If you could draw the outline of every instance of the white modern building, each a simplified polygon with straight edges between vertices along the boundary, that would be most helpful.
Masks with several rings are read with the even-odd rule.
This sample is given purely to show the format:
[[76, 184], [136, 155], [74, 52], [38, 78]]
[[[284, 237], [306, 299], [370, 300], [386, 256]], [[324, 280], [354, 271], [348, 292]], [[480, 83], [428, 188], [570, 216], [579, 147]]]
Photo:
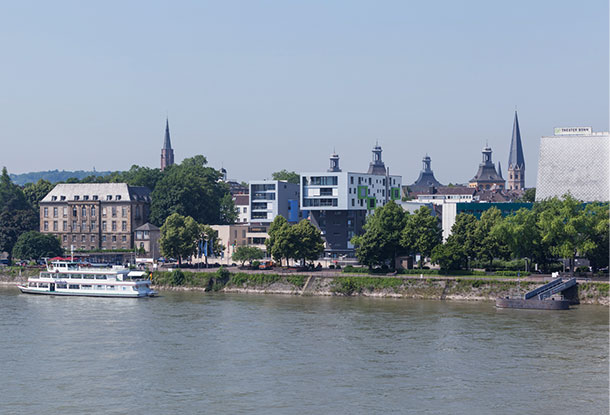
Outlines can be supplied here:
[[536, 192], [536, 200], [538, 201], [553, 197], [560, 197], [567, 193], [584, 202], [609, 201], [609, 159], [610, 155], [609, 150], [610, 136], [608, 132], [593, 132], [591, 127], [565, 127], [563, 128], [555, 128], [554, 136], [542, 136], [540, 144], [540, 151]]
[[361, 232], [367, 215], [372, 214], [377, 207], [383, 206], [391, 200], [400, 200], [401, 176], [390, 175], [381, 158], [382, 148], [377, 144], [373, 150], [373, 159], [367, 173], [344, 172], [339, 168], [339, 157], [336, 153], [330, 156], [330, 168], [324, 172], [301, 172], [301, 208], [310, 212], [309, 219], [321, 230], [326, 242], [326, 254], [335, 254], [348, 253], [355, 248], [350, 242], [351, 238]]
[[260, 180], [258, 181], [250, 181], [249, 186], [250, 203], [248, 215], [249, 222], [254, 223], [267, 224], [272, 222], [277, 215], [285, 217], [290, 223], [296, 223], [302, 218], [299, 206], [299, 195], [300, 189], [299, 184], [289, 183], [284, 181], [272, 180]]

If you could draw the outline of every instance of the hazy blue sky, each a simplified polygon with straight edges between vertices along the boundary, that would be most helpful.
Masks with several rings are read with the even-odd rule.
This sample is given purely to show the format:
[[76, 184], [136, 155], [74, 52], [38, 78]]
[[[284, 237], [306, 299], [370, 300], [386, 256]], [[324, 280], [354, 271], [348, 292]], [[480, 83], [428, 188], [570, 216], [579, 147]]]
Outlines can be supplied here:
[[232, 179], [245, 180], [269, 177], [272, 172], [283, 168], [299, 171], [326, 169], [333, 146], [338, 151], [344, 171], [365, 171], [371, 158], [371, 147], [379, 139], [386, 164], [408, 184], [416, 180], [424, 153], [430, 154], [437, 179], [443, 183], [468, 181], [475, 174], [486, 140], [506, 173], [514, 109], [518, 107], [526, 161], [526, 185], [535, 186], [540, 135], [552, 135], [555, 126], [591, 126], [598, 131], [608, 129], [609, 67], [608, 4], [607, 0], [567, 1], [248, 1], [101, 1], [4, 1], [0, 6], [0, 44], [2, 52], [0, 106], [1, 136], [0, 165], [6, 165], [11, 173], [52, 169], [121, 170], [135, 164], [158, 167], [166, 117], [168, 113], [176, 160], [203, 153], [214, 168], [224, 165]]

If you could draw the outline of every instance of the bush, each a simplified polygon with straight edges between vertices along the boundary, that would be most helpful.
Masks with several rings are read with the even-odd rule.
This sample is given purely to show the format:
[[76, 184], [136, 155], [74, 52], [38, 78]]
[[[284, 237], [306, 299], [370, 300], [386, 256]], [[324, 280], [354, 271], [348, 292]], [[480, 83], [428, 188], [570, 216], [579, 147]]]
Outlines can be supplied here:
[[528, 276], [531, 274], [529, 272], [519, 271], [496, 271], [495, 270], [494, 275], [499, 276], [519, 276], [523, 277]]
[[370, 272], [369, 268], [365, 267], [357, 267], [350, 265], [348, 265], [343, 268], [342, 272], [345, 273], [356, 273], [369, 274]]
[[184, 284], [185, 279], [184, 274], [181, 270], [177, 269], [178, 270], [174, 270], [171, 274], [171, 277], [172, 285], [175, 285], [180, 286]]
[[252, 268], [257, 269], [258, 269], [261, 263], [259, 262], [261, 261], [256, 260], [254, 261], [252, 261]]

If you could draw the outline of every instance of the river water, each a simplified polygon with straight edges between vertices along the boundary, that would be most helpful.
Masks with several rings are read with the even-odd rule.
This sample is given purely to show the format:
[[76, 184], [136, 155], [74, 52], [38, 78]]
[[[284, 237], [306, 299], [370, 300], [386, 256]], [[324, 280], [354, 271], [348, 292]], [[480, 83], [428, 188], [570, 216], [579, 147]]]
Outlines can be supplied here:
[[196, 414], [392, 414], [608, 414], [608, 307], [583, 305], [570, 311], [498, 310], [490, 303], [352, 298], [301, 297], [269, 295], [205, 294], [198, 292], [162, 292], [161, 298], [145, 299], [69, 298], [23, 295], [13, 288], [0, 288], [0, 414]]

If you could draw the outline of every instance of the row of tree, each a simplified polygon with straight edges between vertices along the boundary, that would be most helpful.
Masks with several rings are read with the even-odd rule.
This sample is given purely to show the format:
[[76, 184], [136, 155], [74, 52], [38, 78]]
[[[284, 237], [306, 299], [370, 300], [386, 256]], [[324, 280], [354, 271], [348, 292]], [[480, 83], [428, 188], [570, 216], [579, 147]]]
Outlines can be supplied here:
[[425, 258], [430, 257], [432, 262], [440, 265], [442, 269], [455, 270], [468, 268], [470, 261], [486, 262], [491, 267], [494, 259], [525, 259], [536, 263], [543, 269], [563, 258], [570, 259], [570, 269], [574, 269], [575, 257], [582, 256], [589, 260], [594, 270], [608, 266], [609, 238], [609, 203], [582, 203], [568, 195], [561, 199], [555, 198], [533, 204], [533, 209], [522, 209], [504, 218], [498, 209], [491, 208], [482, 213], [480, 219], [470, 214], [458, 214], [449, 239], [442, 244], [440, 221], [424, 206], [411, 215], [399, 206], [392, 202], [378, 209], [368, 219], [362, 235], [353, 238], [352, 242], [356, 247], [356, 255], [360, 262], [370, 267], [388, 265], [393, 268], [397, 257], [420, 254], [420, 268]]
[[218, 232], [208, 225], [199, 223], [189, 216], [184, 216], [178, 213], [172, 213], [165, 221], [160, 230], [161, 236], [159, 241], [162, 254], [167, 258], [176, 258], [180, 266], [183, 260], [193, 255], [198, 254], [204, 256], [207, 264], [207, 257], [213, 255], [220, 255], [224, 249], [218, 237]]

